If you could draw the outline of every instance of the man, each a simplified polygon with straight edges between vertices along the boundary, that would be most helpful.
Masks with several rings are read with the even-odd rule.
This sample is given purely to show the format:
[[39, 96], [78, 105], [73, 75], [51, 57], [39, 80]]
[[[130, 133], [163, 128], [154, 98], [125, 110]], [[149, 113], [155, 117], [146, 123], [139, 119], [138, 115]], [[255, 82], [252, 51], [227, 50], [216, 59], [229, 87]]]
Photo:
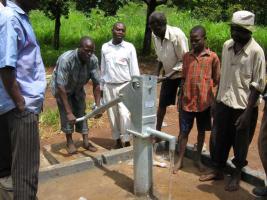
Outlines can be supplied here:
[[225, 167], [231, 146], [233, 146], [234, 154], [234, 158], [232, 161], [236, 168], [231, 175], [230, 181], [225, 186], [225, 191], [234, 191], [239, 189], [239, 183], [241, 176], [241, 169], [248, 164], [246, 160], [249, 145], [253, 137], [258, 115], [258, 100], [259, 94], [263, 92], [265, 85], [265, 65], [264, 52], [257, 42], [252, 38], [252, 33], [254, 22], [254, 14], [248, 11], [238, 11], [233, 14], [231, 25], [231, 39], [224, 43], [222, 54], [222, 62], [221, 75], [217, 97], [216, 112], [216, 133], [215, 144], [212, 157], [215, 167], [213, 171], [200, 177], [200, 181], [205, 181], [213, 179], [223, 179], [222, 168]]
[[201, 161], [201, 154], [205, 137], [205, 131], [211, 128], [211, 118], [210, 111], [211, 107], [214, 103], [213, 87], [217, 85], [219, 81], [220, 69], [220, 62], [218, 56], [208, 48], [205, 46], [206, 36], [206, 29], [199, 25], [192, 28], [190, 32], [190, 41], [192, 49], [184, 55], [183, 61], [181, 98], [180, 102], [181, 108], [179, 113], [180, 131], [178, 139], [179, 147], [179, 155], [173, 171], [175, 174], [182, 167], [183, 159], [189, 134], [194, 124], [194, 117], [196, 120], [198, 133], [197, 140], [197, 155], [195, 161], [196, 166], [202, 171], [205, 169]]
[[[125, 25], [121, 22], [116, 22], [113, 26], [112, 31], [113, 39], [102, 46], [101, 55], [101, 77], [103, 85], [103, 98], [106, 103], [118, 97], [120, 89], [124, 87], [130, 81], [132, 76], [139, 76], [140, 74], [137, 59], [135, 47], [130, 43], [123, 40], [125, 36], [126, 30]], [[130, 146], [130, 139], [129, 134], [125, 131], [129, 127], [131, 123], [130, 118], [130, 114], [128, 110], [123, 103], [119, 103], [118, 105], [108, 109], [108, 115], [112, 130], [112, 136], [115, 141], [116, 139], [116, 144], [114, 148], [122, 148], [124, 142], [124, 146]]]
[[44, 98], [45, 90], [46, 86], [45, 71], [38, 44], [33, 30], [29, 21], [28, 15], [29, 11], [38, 7], [39, 1], [33, 0], [18, 0], [14, 1], [7, 1], [7, 5], [0, 13], [0, 73], [1, 77], [0, 86], [0, 151], [0, 176], [2, 180], [10, 176], [12, 177], [14, 192], [14, 200], [35, 200], [38, 186], [38, 176], [40, 151], [38, 121], [38, 115], [41, 110]]
[[95, 100], [96, 106], [99, 106], [100, 102], [100, 86], [99, 71], [98, 60], [94, 53], [95, 49], [95, 45], [91, 38], [85, 36], [80, 39], [79, 47], [77, 49], [68, 51], [64, 53], [58, 58], [56, 66], [53, 73], [51, 82], [52, 92], [56, 99], [60, 115], [61, 125], [61, 130], [65, 133], [67, 142], [67, 150], [69, 154], [73, 154], [77, 151], [72, 138], [72, 134], [74, 131], [74, 124], [75, 126], [75, 131], [82, 134], [83, 140], [83, 147], [88, 150], [94, 152], [98, 150], [93, 146], [88, 140], [88, 134], [89, 130], [88, 127], [87, 120], [80, 122], [76, 123], [76, 119], [85, 115], [86, 104], [85, 99], [86, 93], [85, 95], [84, 85], [91, 79], [93, 83], [93, 92]]
[[164, 67], [165, 76], [167, 79], [162, 82], [159, 101], [159, 105], [157, 113], [157, 120], [156, 129], [160, 131], [162, 126], [162, 124], [166, 111], [167, 106], [175, 104], [177, 93], [177, 89], [180, 83], [181, 72], [182, 68], [182, 58], [184, 54], [188, 51], [188, 41], [185, 35], [181, 29], [167, 25], [167, 21], [164, 13], [154, 12], [149, 16], [149, 25], [153, 33], [152, 35], [155, 49], [158, 59], [159, 63], [155, 73], [155, 75], [159, 76], [161, 68]]

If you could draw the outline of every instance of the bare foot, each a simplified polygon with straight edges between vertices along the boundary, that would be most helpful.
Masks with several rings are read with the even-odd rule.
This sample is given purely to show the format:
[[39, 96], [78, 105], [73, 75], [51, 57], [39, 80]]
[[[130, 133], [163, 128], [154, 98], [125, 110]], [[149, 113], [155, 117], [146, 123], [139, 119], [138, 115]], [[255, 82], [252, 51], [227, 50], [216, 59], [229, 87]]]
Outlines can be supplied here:
[[78, 151], [77, 150], [73, 142], [72, 142], [68, 144], [67, 142], [66, 149], [69, 155], [70, 154], [74, 154]]
[[89, 142], [88, 143], [84, 143], [83, 145], [84, 149], [86, 149], [92, 152], [96, 152], [97, 150], [98, 149]]
[[230, 181], [226, 184], [225, 189], [227, 191], [231, 192], [239, 190], [239, 184], [241, 176], [240, 174], [241, 173], [232, 175]]
[[178, 161], [174, 166], [173, 170], [173, 174], [177, 174], [178, 172], [183, 166], [182, 162], [180, 162]]

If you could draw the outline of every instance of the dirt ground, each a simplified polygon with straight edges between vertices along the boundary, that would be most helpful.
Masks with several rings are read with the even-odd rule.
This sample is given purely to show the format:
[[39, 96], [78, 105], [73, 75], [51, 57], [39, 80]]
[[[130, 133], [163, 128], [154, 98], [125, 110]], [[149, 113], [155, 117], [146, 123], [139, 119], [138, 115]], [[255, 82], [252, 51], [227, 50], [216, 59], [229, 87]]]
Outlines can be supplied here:
[[[114, 145], [114, 142], [111, 137], [111, 131], [108, 120], [106, 111], [102, 118], [97, 120], [93, 120], [92, 124], [92, 128], [90, 130], [90, 139], [98, 145], [108, 149]], [[263, 107], [263, 103], [261, 103], [259, 111], [259, 115], [256, 129], [254, 137], [249, 149], [248, 157], [249, 167], [255, 170], [263, 171], [263, 169], [259, 158], [258, 151], [257, 143], [259, 132], [262, 116]], [[163, 127], [162, 131], [177, 136], [179, 127], [178, 118], [178, 113], [175, 106], [168, 107], [166, 115], [164, 120], [167, 124], [167, 126]], [[66, 140], [64, 134], [59, 134], [59, 130], [51, 133], [51, 129], [48, 127], [44, 135], [41, 139], [41, 145], [53, 144], [63, 142]], [[140, 63], [141, 74], [148, 74], [152, 70], [156, 63], [146, 60], [142, 60]], [[44, 105], [44, 110], [50, 108], [56, 108], [56, 102], [49, 89], [47, 89], [46, 97]], [[190, 134], [189, 139], [189, 143], [193, 144], [197, 142], [196, 138], [197, 134], [196, 127], [194, 124], [194, 127]], [[93, 100], [91, 83], [86, 86], [87, 99], [89, 102]], [[205, 142], [208, 149], [208, 145], [210, 134], [210, 132], [207, 132]], [[74, 134], [74, 139], [79, 139], [82, 137], [78, 134]], [[51, 74], [53, 69], [50, 67], [47, 71], [47, 74]], [[160, 88], [160, 85], [158, 85], [158, 92]]]

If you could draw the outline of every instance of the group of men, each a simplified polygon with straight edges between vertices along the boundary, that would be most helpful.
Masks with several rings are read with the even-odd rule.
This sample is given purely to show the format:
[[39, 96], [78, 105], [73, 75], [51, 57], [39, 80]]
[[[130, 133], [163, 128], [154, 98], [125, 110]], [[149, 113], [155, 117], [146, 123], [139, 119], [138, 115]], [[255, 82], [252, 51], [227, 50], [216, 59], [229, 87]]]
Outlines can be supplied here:
[[[219, 57], [206, 46], [206, 29], [202, 26], [196, 26], [191, 29], [190, 34], [191, 49], [189, 51], [187, 38], [181, 29], [167, 25], [167, 21], [164, 13], [154, 12], [149, 19], [149, 24], [153, 34], [153, 41], [159, 64], [155, 74], [159, 75], [162, 67], [165, 74], [161, 77], [162, 82], [157, 115], [157, 130], [161, 130], [162, 122], [168, 106], [176, 103], [177, 92], [179, 96], [179, 102], [177, 108], [179, 112], [180, 133], [178, 138], [179, 148], [178, 160], [173, 171], [175, 173], [181, 168], [187, 141], [195, 118], [197, 122], [198, 135], [196, 164], [202, 172], [205, 168], [201, 162], [201, 152], [203, 145], [206, 131], [211, 129], [215, 130], [213, 137], [211, 156], [214, 166], [213, 170], [201, 176], [199, 181], [217, 180], [223, 178], [223, 168], [226, 164], [230, 148], [234, 148], [234, 157], [232, 161], [236, 168], [225, 188], [228, 192], [238, 190], [242, 167], [247, 165], [246, 159], [249, 145], [252, 139], [256, 124], [258, 112], [259, 95], [264, 94], [265, 82], [265, 59], [263, 50], [252, 37], [254, 21], [254, 14], [247, 11], [234, 12], [230, 26], [231, 39], [224, 43], [220, 65]], [[27, 0], [6, 1], [6, 7], [0, 11], [0, 119], [0, 189], [13, 190], [13, 199], [26, 200], [36, 199], [38, 184], [39, 157], [40, 151], [38, 125], [38, 115], [42, 108], [46, 85], [45, 72], [40, 53], [40, 49], [28, 18], [28, 12], [38, 7], [39, 1]], [[100, 68], [97, 58], [94, 54], [95, 48], [94, 40], [86, 36], [81, 38], [78, 48], [66, 52], [59, 57], [53, 74], [51, 84], [52, 92], [56, 99], [60, 115], [61, 129], [66, 135], [68, 153], [72, 154], [76, 152], [76, 148], [72, 138], [74, 130], [83, 135], [83, 148], [94, 152], [98, 150], [88, 140], [88, 126], [86, 121], [76, 123], [76, 119], [84, 115], [86, 107], [84, 85], [92, 79], [94, 96], [96, 107], [100, 105], [101, 91], [103, 91], [103, 99], [105, 103], [119, 96], [119, 90], [125, 86], [134, 75], [140, 75], [135, 48], [131, 43], [124, 41], [126, 26], [121, 22], [116, 22], [112, 29], [113, 38], [102, 46]], [[130, 137], [125, 130], [131, 125], [129, 110], [120, 102], [108, 111], [113, 137], [116, 142], [115, 149], [130, 145]], [[265, 108], [259, 140], [260, 156], [267, 171], [265, 140], [266, 136], [266, 108]], [[254, 193], [260, 196], [267, 195], [267, 188], [254, 188]], [[9, 198], [0, 192], [0, 198]], [[213, 90], [217, 85], [216, 96]]]

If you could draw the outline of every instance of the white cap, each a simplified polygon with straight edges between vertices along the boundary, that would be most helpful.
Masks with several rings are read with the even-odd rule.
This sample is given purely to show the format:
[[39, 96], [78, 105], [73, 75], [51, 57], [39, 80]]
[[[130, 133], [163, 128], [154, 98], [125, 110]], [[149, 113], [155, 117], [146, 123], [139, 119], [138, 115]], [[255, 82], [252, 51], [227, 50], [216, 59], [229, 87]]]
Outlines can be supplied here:
[[238, 11], [234, 13], [233, 14], [231, 23], [242, 27], [245, 29], [250, 30], [248, 31], [253, 31], [254, 29], [254, 27], [255, 15], [251, 12], [244, 10], [240, 11]]

